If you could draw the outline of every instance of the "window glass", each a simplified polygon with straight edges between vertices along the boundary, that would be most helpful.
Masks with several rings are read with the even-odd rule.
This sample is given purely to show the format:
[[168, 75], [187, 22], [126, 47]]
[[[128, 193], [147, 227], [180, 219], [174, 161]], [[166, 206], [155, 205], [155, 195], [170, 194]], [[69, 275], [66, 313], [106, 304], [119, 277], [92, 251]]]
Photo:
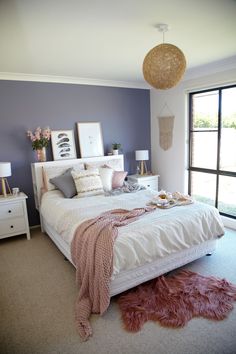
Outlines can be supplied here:
[[206, 130], [204, 129], [218, 129], [218, 106], [219, 94], [217, 89], [216, 91], [212, 91], [196, 94], [193, 95], [192, 104], [192, 120], [193, 126], [191, 127], [195, 130], [196, 129]]
[[215, 206], [216, 188], [216, 175], [211, 174], [207, 173], [197, 172], [191, 172], [191, 195], [198, 201], [206, 203], [210, 205]]
[[190, 94], [190, 100], [189, 135], [190, 139], [189, 158], [189, 175], [190, 179], [189, 191], [192, 196], [197, 200], [217, 207], [221, 213], [236, 219], [236, 85], [229, 87], [223, 87], [202, 92], [198, 92]]
[[222, 90], [222, 121], [221, 138], [220, 159], [220, 169], [222, 170], [236, 172], [236, 88], [231, 88]]
[[193, 132], [192, 135], [192, 165], [193, 167], [197, 167], [209, 169], [216, 169], [217, 165], [217, 142], [218, 136], [217, 132]]
[[230, 215], [236, 216], [236, 179], [235, 177], [223, 176], [219, 176], [219, 192], [218, 207], [219, 211]]

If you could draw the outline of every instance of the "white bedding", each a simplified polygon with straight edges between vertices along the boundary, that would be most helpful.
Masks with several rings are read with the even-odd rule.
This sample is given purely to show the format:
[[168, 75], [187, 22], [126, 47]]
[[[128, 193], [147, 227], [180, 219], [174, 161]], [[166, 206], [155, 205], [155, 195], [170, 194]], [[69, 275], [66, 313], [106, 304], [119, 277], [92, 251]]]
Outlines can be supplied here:
[[[219, 215], [218, 210], [205, 204], [195, 202], [195, 203], [184, 206], [177, 206], [170, 209], [156, 209], [154, 212], [144, 215], [134, 222], [123, 227], [119, 228], [118, 235], [114, 245], [113, 276], [124, 270], [129, 270], [182, 250], [201, 243], [207, 240], [215, 239], [224, 234], [223, 224]], [[116, 196], [92, 196], [85, 198], [80, 198], [66, 199], [62, 195], [58, 190], [44, 193], [41, 204], [41, 214], [48, 224], [60, 234], [64, 241], [70, 245], [75, 231], [77, 227], [81, 222], [94, 217], [105, 211], [118, 208], [131, 209], [145, 206], [157, 192], [149, 190], [144, 190], [134, 193], [123, 194]]]

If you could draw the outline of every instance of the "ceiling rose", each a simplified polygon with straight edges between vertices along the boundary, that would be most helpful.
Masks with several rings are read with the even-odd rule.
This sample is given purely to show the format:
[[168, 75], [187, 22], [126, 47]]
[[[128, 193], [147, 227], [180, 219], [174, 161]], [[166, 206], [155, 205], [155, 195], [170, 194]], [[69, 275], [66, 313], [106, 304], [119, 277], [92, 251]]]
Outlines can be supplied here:
[[147, 54], [144, 59], [143, 66], [143, 74], [145, 79], [149, 84], [155, 88], [163, 90], [172, 88], [180, 81], [185, 71], [186, 67], [186, 60], [184, 55], [182, 51], [177, 47], [173, 45], [168, 43], [164, 43], [164, 33], [169, 30], [168, 25], [164, 24], [160, 24], [157, 26], [159, 31], [163, 33], [163, 44], [158, 45], [150, 50]]

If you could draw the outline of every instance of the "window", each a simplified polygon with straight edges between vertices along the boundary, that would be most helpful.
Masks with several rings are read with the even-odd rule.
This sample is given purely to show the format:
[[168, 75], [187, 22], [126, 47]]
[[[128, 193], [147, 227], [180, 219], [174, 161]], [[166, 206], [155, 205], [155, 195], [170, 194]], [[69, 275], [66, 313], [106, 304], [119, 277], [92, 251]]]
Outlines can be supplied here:
[[236, 85], [232, 86], [224, 87], [196, 92], [189, 95], [189, 193], [197, 200], [217, 207], [222, 215], [236, 218]]

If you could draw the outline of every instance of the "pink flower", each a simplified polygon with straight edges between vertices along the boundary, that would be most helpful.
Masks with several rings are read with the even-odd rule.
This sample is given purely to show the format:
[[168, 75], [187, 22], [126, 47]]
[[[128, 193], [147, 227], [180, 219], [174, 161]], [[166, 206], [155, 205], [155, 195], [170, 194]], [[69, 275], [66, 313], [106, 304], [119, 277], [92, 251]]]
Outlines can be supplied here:
[[27, 130], [27, 135], [30, 139], [32, 143], [32, 146], [34, 150], [41, 149], [44, 147], [47, 147], [51, 136], [51, 131], [49, 127], [43, 129], [43, 130], [39, 127], [38, 126], [33, 134], [32, 131]]

